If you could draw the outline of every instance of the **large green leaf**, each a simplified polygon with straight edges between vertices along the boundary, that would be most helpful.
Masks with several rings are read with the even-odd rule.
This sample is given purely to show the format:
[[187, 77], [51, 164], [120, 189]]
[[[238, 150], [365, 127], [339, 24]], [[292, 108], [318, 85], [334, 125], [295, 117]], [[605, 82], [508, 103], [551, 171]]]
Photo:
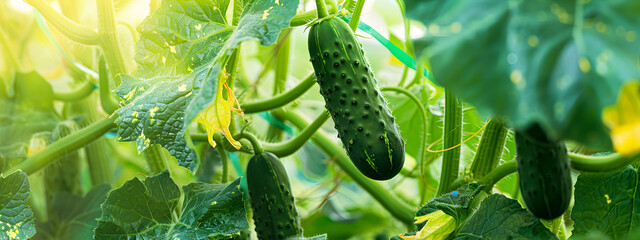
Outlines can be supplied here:
[[217, 55], [231, 31], [225, 17], [228, 2], [211, 0], [204, 1], [186, 0], [163, 1], [160, 7], [150, 15], [138, 26], [138, 30], [141, 34], [141, 38], [137, 43], [137, 52], [135, 58], [139, 66], [136, 76], [142, 77], [165, 76], [170, 76], [188, 74], [194, 69], [211, 62]]
[[202, 88], [196, 95], [194, 101], [187, 107], [186, 124], [190, 123], [195, 117], [199, 113], [211, 104], [215, 97], [218, 84], [217, 81], [218, 74], [222, 68], [223, 61], [222, 60], [230, 56], [232, 50], [237, 48], [241, 42], [249, 40], [257, 40], [263, 45], [269, 45], [274, 44], [280, 31], [288, 26], [291, 19], [295, 15], [299, 2], [298, 0], [278, 0], [274, 1], [254, 1], [247, 4], [238, 23], [238, 25], [225, 43], [225, 47], [227, 51], [223, 52], [212, 64], [210, 77], [203, 83]]
[[182, 201], [181, 216], [177, 211], [181, 197], [180, 191], [178, 187], [169, 175], [167, 170], [155, 176], [147, 177], [143, 182], [135, 178], [128, 181], [121, 187], [112, 191], [102, 206], [102, 216], [98, 221], [98, 225], [95, 231], [95, 239], [127, 239], [128, 236], [135, 235], [145, 239], [203, 239], [228, 237], [249, 228], [241, 192], [239, 188], [240, 178], [226, 185], [222, 184], [193, 183], [183, 187], [184, 197]]
[[164, 0], [161, 6], [138, 27], [142, 37], [138, 42], [136, 59], [140, 67], [134, 77], [122, 75], [122, 84], [116, 91], [124, 100], [126, 105], [117, 111], [119, 117], [116, 121], [120, 127], [119, 134], [121, 141], [136, 141], [138, 151], [142, 151], [152, 144], [159, 144], [166, 148], [178, 160], [179, 164], [193, 171], [198, 168], [197, 155], [190, 147], [184, 136], [185, 130], [197, 114], [206, 108], [214, 100], [218, 83], [218, 75], [222, 70], [223, 64], [233, 49], [237, 48], [242, 41], [251, 40], [259, 40], [262, 45], [269, 45], [274, 43], [279, 32], [288, 25], [298, 6], [298, 0], [264, 1], [244, 2], [233, 10], [242, 12], [240, 19], [236, 26], [231, 26], [225, 18], [226, 1]]
[[128, 104], [116, 111], [119, 117], [115, 121], [119, 126], [118, 133], [120, 141], [136, 141], [137, 149], [140, 153], [153, 144], [160, 144], [170, 152], [178, 161], [180, 165], [194, 171], [198, 166], [196, 151], [189, 147], [184, 135], [186, 129], [184, 125], [184, 110], [189, 101], [193, 98], [191, 77], [202, 78], [205, 73], [200, 69], [192, 76], [183, 75], [179, 77], [161, 77], [146, 79], [122, 76], [123, 81], [116, 92], [126, 100], [131, 99]]
[[596, 148], [611, 148], [611, 142], [600, 115], [603, 108], [614, 103], [620, 86], [625, 82], [640, 78], [640, 73], [637, 61], [640, 50], [637, 46], [640, 32], [640, 2], [619, 0], [605, 1], [554, 1], [550, 0], [528, 1], [473, 0], [455, 1], [428, 1], [406, 0], [407, 16], [420, 20], [427, 28], [426, 36], [416, 41], [416, 52], [429, 60], [436, 82], [449, 89], [484, 112], [506, 116], [518, 129], [535, 122], [540, 122], [552, 137], [572, 139]]
[[50, 131], [56, 126], [58, 119], [55, 113], [53, 103], [53, 91], [51, 85], [43, 78], [35, 72], [27, 73], [16, 73], [14, 79], [14, 84], [9, 90], [8, 95], [0, 94], [0, 137], [0, 155], [7, 159], [23, 158], [27, 157], [27, 145], [32, 135], [39, 132]]
[[28, 201], [30, 193], [30, 186], [28, 178], [26, 174], [20, 170], [5, 177], [0, 177], [0, 239], [27, 239], [33, 236], [36, 232], [34, 221], [34, 216], [32, 211], [28, 204]]
[[[477, 195], [484, 189], [484, 185], [478, 182], [475, 182], [464, 185], [456, 190], [438, 197], [432, 200], [419, 209], [416, 213], [416, 217], [424, 216], [437, 211], [441, 210], [446, 214], [455, 218], [458, 223], [459, 224], [465, 221], [470, 214], [473, 213], [473, 208], [471, 208], [472, 202]], [[425, 223], [416, 224], [417, 229], [422, 229], [425, 225]]]
[[552, 233], [534, 216], [522, 207], [516, 200], [510, 199], [500, 194], [493, 194], [485, 199], [475, 213], [460, 226], [455, 239], [556, 239], [557, 237]]
[[578, 178], [575, 185], [575, 204], [571, 213], [571, 219], [575, 222], [574, 226], [573, 235], [579, 236], [586, 234], [590, 231], [594, 230], [599, 231], [614, 239], [626, 239], [635, 231], [639, 231], [640, 215], [640, 188], [638, 184], [638, 172], [636, 168], [629, 167], [621, 171], [608, 173], [581, 173]]
[[84, 197], [68, 194], [59, 194], [54, 196], [53, 203], [56, 215], [54, 216], [49, 215], [49, 221], [38, 225], [38, 231], [33, 239], [91, 239], [93, 236], [93, 231], [98, 224], [97, 220], [101, 215], [101, 210], [100, 205], [104, 202], [111, 187], [107, 183], [94, 188]]

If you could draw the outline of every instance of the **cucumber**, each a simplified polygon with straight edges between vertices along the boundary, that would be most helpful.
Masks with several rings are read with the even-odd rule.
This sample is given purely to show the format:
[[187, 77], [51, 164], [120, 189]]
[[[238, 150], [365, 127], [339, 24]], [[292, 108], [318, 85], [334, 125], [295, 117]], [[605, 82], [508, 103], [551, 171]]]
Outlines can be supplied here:
[[562, 215], [568, 208], [572, 195], [572, 183], [570, 173], [568, 153], [565, 144], [561, 141], [556, 141], [549, 139], [540, 126], [536, 124], [524, 131], [516, 131], [515, 135], [515, 139], [517, 155], [517, 169], [519, 185], [522, 191], [522, 196], [527, 209], [537, 217], [543, 219], [554, 219]]
[[311, 27], [308, 40], [308, 49], [321, 94], [325, 99], [326, 107], [331, 114], [340, 138], [352, 162], [364, 176], [377, 180], [386, 180], [392, 178], [400, 172], [404, 163], [404, 143], [397, 126], [385, 100], [378, 89], [376, 80], [361, 45], [350, 28], [342, 19], [333, 17], [322, 19]]
[[254, 156], [250, 159], [247, 168], [247, 182], [250, 199], [253, 211], [253, 217], [255, 225], [255, 230], [259, 239], [263, 240], [276, 239], [284, 239], [296, 236], [301, 236], [302, 232], [298, 213], [294, 203], [294, 198], [292, 194], [290, 183], [284, 167], [280, 161], [274, 154], [265, 152]]

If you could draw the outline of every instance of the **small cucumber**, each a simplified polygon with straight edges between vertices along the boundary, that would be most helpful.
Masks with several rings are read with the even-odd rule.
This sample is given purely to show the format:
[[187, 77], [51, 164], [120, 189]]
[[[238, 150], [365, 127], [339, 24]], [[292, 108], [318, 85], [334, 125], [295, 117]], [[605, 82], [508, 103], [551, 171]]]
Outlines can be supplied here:
[[263, 240], [276, 239], [284, 239], [296, 236], [301, 236], [302, 232], [298, 213], [294, 201], [289, 180], [284, 167], [278, 158], [271, 153], [266, 152], [253, 156], [250, 160], [247, 167], [247, 183], [253, 211], [253, 217], [255, 225], [255, 230], [259, 239]]
[[398, 174], [404, 165], [404, 143], [397, 126], [385, 100], [378, 89], [376, 80], [360, 43], [350, 28], [342, 19], [332, 17], [323, 19], [311, 27], [308, 40], [308, 49], [317, 80], [320, 87], [320, 92], [326, 101], [326, 107], [331, 114], [340, 138], [351, 160], [361, 173], [372, 179], [379, 180], [387, 180]]
[[515, 135], [515, 139], [517, 155], [517, 169], [519, 185], [522, 191], [522, 195], [527, 209], [537, 217], [543, 219], [554, 219], [562, 215], [568, 208], [572, 195], [572, 183], [570, 173], [568, 153], [565, 144], [560, 141], [556, 141], [549, 139], [540, 126], [536, 124], [524, 131], [516, 131]]

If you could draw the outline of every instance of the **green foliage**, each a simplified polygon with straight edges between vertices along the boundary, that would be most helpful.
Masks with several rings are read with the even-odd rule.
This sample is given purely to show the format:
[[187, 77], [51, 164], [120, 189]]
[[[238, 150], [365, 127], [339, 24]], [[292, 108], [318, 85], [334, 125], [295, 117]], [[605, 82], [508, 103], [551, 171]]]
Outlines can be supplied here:
[[506, 116], [518, 129], [538, 121], [553, 139], [572, 139], [596, 148], [611, 148], [611, 141], [600, 116], [603, 107], [614, 103], [620, 87], [623, 83], [640, 77], [637, 59], [640, 50], [636, 47], [640, 30], [640, 21], [636, 16], [640, 4], [636, 1], [557, 1], [545, 0], [532, 3], [525, 1], [515, 3], [507, 1], [421, 1], [411, 0], [406, 2], [407, 16], [421, 21], [427, 28], [426, 36], [415, 42], [416, 54], [429, 60], [437, 83], [452, 90], [461, 98], [476, 106], [482, 112]]
[[[416, 217], [424, 216], [439, 210], [441, 210], [446, 214], [455, 218], [458, 223], [459, 224], [465, 221], [469, 215], [473, 213], [472, 203], [478, 194], [484, 189], [484, 185], [478, 182], [474, 182], [463, 186], [454, 191], [445, 194], [432, 200], [419, 209], [416, 213]], [[417, 229], [422, 229], [425, 225], [423, 222], [415, 225]]]
[[175, 0], [166, 1], [137, 28], [143, 35], [137, 45], [138, 52], [136, 58], [141, 68], [134, 77], [122, 75], [122, 83], [116, 92], [128, 104], [116, 111], [120, 117], [116, 121], [120, 127], [118, 134], [122, 141], [135, 141], [140, 153], [152, 144], [160, 144], [178, 159], [179, 164], [194, 172], [198, 165], [198, 157], [184, 136], [186, 128], [197, 114], [206, 108], [215, 97], [218, 81], [217, 77], [231, 49], [237, 48], [242, 41], [258, 39], [263, 45], [273, 44], [280, 30], [288, 25], [288, 21], [295, 13], [299, 1], [287, 0], [279, 4], [263, 1], [252, 2], [243, 10], [240, 22], [234, 27], [228, 23], [222, 11], [209, 11], [213, 9], [221, 10], [218, 4], [224, 3], [215, 1], [200, 2]]
[[105, 200], [111, 188], [108, 184], [103, 184], [94, 188], [83, 197], [71, 194], [65, 193], [58, 194], [54, 196], [52, 206], [54, 210], [54, 214], [49, 216], [49, 221], [42, 223], [38, 223], [37, 227], [38, 231], [33, 239], [57, 239], [61, 240], [68, 239], [91, 239], [94, 235], [93, 230], [97, 227], [98, 223], [97, 219], [100, 217], [102, 211], [100, 207]]
[[170, 238], [193, 239], [207, 239], [211, 237], [217, 238], [235, 235], [249, 227], [239, 186], [240, 178], [227, 185], [218, 185], [203, 183], [192, 183], [183, 187], [184, 196], [181, 209], [178, 211], [181, 195], [179, 188], [171, 178], [169, 172], [165, 171], [155, 176], [147, 177], [143, 182], [135, 178], [128, 181], [121, 187], [112, 191], [102, 206], [102, 215], [95, 230], [95, 239], [125, 239], [129, 236], [135, 235], [148, 239], [165, 239]]
[[32, 237], [36, 232], [33, 213], [31, 209], [28, 205], [28, 201], [31, 190], [27, 175], [21, 171], [17, 171], [5, 177], [0, 177], [0, 238], [5, 239], [26, 239]]
[[231, 50], [237, 48], [242, 41], [251, 40], [258, 40], [264, 45], [269, 45], [274, 43], [280, 30], [288, 25], [288, 21], [296, 12], [298, 0], [284, 0], [278, 4], [268, 1], [258, 1], [242, 4], [246, 8], [234, 9], [243, 13], [236, 27], [227, 22], [223, 10], [226, 6], [220, 7], [225, 1], [207, 1], [203, 2], [172, 0], [162, 2], [160, 8], [150, 15], [138, 28], [142, 36], [137, 45], [138, 52], [136, 58], [141, 68], [133, 77], [122, 75], [122, 83], [117, 92], [125, 101], [126, 105], [118, 110], [119, 135], [122, 141], [135, 141], [139, 152], [156, 143], [166, 148], [178, 161], [180, 165], [194, 171], [198, 165], [198, 157], [184, 136], [186, 128], [199, 112], [207, 108], [215, 97], [218, 82], [217, 77], [230, 54]]
[[499, 194], [493, 194], [484, 200], [474, 214], [467, 219], [459, 228], [454, 239], [552, 239], [556, 238], [537, 218], [522, 208], [516, 200], [511, 199]]
[[53, 92], [50, 84], [36, 72], [22, 73], [15, 73], [13, 86], [9, 90], [7, 95], [0, 95], [0, 137], [0, 155], [6, 159], [25, 158], [27, 155], [27, 145], [32, 135], [39, 132], [52, 131], [58, 122], [58, 119], [54, 112], [53, 97]]
[[[598, 157], [593, 151], [611, 151], [611, 140], [623, 136], [633, 141], [636, 131], [634, 114], [624, 114], [635, 102], [623, 94], [612, 108], [622, 84], [640, 79], [638, 39], [640, 4], [632, 0], [590, 1], [503, 1], [475, 0], [377, 1], [362, 14], [375, 16], [376, 22], [360, 17], [365, 0], [342, 2], [348, 10], [313, 22], [318, 12], [297, 0], [151, 0], [97, 1], [95, 5], [79, 0], [29, 1], [38, 22], [15, 1], [0, 1], [0, 222], [0, 239], [239, 239], [255, 237], [286, 239], [382, 239], [408, 231], [391, 239], [566, 239], [573, 232], [571, 239], [639, 239], [636, 214], [637, 168], [626, 166], [638, 157], [631, 150]], [[522, 130], [537, 124], [549, 137], [523, 140]], [[580, 173], [572, 202], [568, 157], [574, 170], [606, 173]], [[317, 0], [316, 7], [335, 12], [335, 0]], [[560, 218], [543, 225], [537, 217], [551, 218], [570, 211], [572, 221]], [[504, 125], [492, 121], [480, 138], [479, 130], [488, 119], [505, 119]], [[81, 128], [55, 126], [59, 123], [82, 122]], [[328, 117], [326, 107], [334, 114], [334, 124], [323, 126]], [[296, 138], [271, 138], [283, 131]], [[423, 24], [410, 24], [405, 11]], [[162, 147], [178, 160], [169, 162]], [[226, 182], [233, 175], [248, 179]], [[146, 167], [139, 153], [151, 147], [145, 154]], [[254, 217], [255, 229], [250, 229], [249, 216]], [[601, 124], [603, 108], [608, 128]], [[637, 94], [634, 85], [624, 93]], [[412, 39], [424, 27], [425, 35]], [[317, 116], [311, 125], [305, 116]], [[273, 155], [292, 156], [281, 161]], [[513, 126], [518, 136], [506, 131]], [[527, 209], [517, 202], [523, 198]]]
[[638, 183], [638, 170], [632, 167], [628, 167], [620, 171], [605, 173], [581, 173], [578, 178], [575, 185], [575, 204], [571, 213], [571, 218], [574, 222], [573, 235], [580, 239], [581, 236], [595, 230], [600, 232], [609, 237], [615, 239], [635, 239], [629, 236], [638, 230], [637, 224], [640, 219], [640, 213], [636, 210], [636, 206], [640, 203], [639, 199], [640, 189]]

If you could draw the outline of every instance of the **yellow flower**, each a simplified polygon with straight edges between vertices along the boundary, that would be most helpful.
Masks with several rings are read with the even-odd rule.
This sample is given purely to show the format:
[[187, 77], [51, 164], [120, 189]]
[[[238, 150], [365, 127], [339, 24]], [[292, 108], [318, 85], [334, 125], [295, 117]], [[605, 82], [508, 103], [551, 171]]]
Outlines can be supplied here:
[[[216, 95], [216, 100], [204, 110], [198, 114], [193, 121], [204, 125], [206, 129], [208, 140], [211, 146], [215, 148], [216, 144], [212, 139], [213, 135], [216, 131], [221, 131], [234, 148], [239, 149], [241, 148], [241, 143], [234, 139], [231, 134], [229, 128], [231, 121], [231, 111], [235, 112], [239, 114], [244, 118], [244, 114], [240, 108], [239, 104], [232, 90], [228, 86], [226, 82], [227, 75], [223, 70], [218, 79], [219, 82]], [[222, 93], [223, 87], [227, 90], [227, 99], [225, 100]], [[237, 108], [233, 106], [237, 106]]]
[[622, 89], [616, 105], [608, 107], [603, 111], [603, 118], [605, 123], [611, 130], [611, 135], [615, 151], [620, 153], [623, 156], [628, 156], [640, 152], [640, 83], [635, 81], [625, 85]]
[[413, 236], [405, 236], [401, 233], [400, 237], [405, 240], [439, 240], [446, 239], [456, 228], [456, 222], [454, 218], [446, 214], [441, 210], [439, 210], [432, 213], [422, 216], [416, 218], [416, 223], [422, 223], [428, 221], [424, 227]]

